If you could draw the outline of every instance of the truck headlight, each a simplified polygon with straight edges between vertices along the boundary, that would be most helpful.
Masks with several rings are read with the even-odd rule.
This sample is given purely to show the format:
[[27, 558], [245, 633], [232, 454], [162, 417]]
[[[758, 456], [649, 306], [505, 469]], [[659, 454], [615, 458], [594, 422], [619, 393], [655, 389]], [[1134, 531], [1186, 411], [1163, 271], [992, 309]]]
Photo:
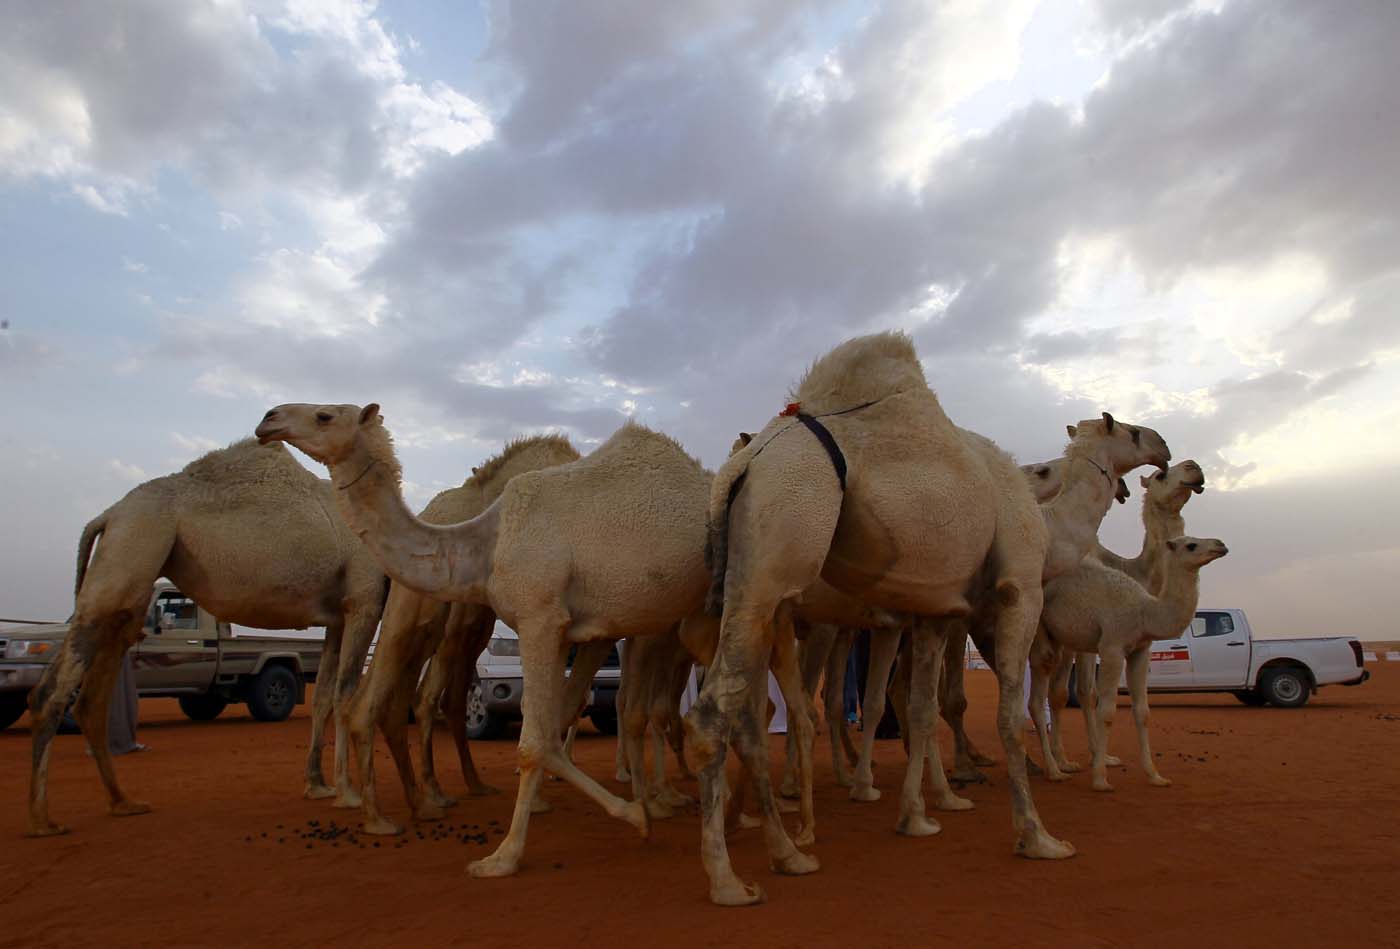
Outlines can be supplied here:
[[39, 640], [35, 641], [27, 640], [10, 640], [6, 647], [5, 658], [10, 659], [16, 659], [43, 655], [52, 648], [53, 642]]
[[488, 644], [488, 650], [493, 656], [510, 657], [518, 657], [520, 652], [518, 639], [503, 637], [492, 637]]

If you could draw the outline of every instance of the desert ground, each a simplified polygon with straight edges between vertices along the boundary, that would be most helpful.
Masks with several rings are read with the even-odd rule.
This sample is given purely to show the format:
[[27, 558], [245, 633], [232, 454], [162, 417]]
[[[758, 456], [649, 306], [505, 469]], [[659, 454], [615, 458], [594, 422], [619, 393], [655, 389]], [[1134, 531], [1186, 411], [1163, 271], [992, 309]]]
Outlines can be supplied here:
[[[1004, 766], [990, 768], [991, 784], [965, 789], [976, 810], [939, 816], [943, 834], [917, 841], [893, 833], [903, 753], [898, 741], [879, 742], [877, 782], [887, 793], [877, 804], [854, 804], [832, 780], [825, 738], [818, 738], [818, 874], [792, 879], [769, 873], [757, 832], [740, 832], [730, 843], [739, 873], [767, 888], [769, 903], [745, 910], [720, 909], [708, 903], [694, 815], [657, 823], [646, 841], [560, 783], [545, 788], [555, 810], [532, 820], [526, 865], [513, 880], [472, 880], [463, 873], [467, 860], [489, 852], [509, 819], [514, 787], [512, 740], [474, 744], [479, 767], [506, 794], [465, 800], [439, 825], [421, 825], [401, 839], [354, 836], [359, 814], [300, 799], [307, 705], [284, 724], [258, 724], [238, 705], [212, 724], [186, 721], [172, 700], [142, 700], [140, 737], [152, 750], [117, 760], [127, 790], [156, 808], [149, 816], [106, 817], [101, 787], [80, 735], [56, 739], [51, 776], [52, 814], [73, 829], [69, 836], [31, 841], [22, 836], [29, 757], [27, 719], [0, 735], [0, 946], [314, 944], [710, 946], [1163, 946], [1398, 945], [1400, 933], [1400, 663], [1378, 662], [1361, 688], [1326, 687], [1302, 711], [1245, 708], [1229, 696], [1155, 696], [1152, 741], [1172, 788], [1150, 788], [1136, 765], [1130, 712], [1122, 698], [1111, 744], [1130, 766], [1111, 774], [1116, 793], [1094, 794], [1084, 773], [1059, 786], [1035, 778], [1036, 801], [1051, 831], [1078, 846], [1071, 861], [1043, 864], [1013, 857]], [[970, 728], [980, 748], [999, 750], [991, 721], [995, 684], [989, 672], [969, 672]], [[577, 758], [589, 773], [611, 780], [614, 740], [589, 732], [577, 744]], [[380, 750], [381, 793], [395, 818], [407, 817], [387, 753]], [[436, 752], [450, 794], [463, 790], [446, 736]], [[1066, 732], [1071, 756], [1085, 760], [1083, 723], [1073, 711]]]

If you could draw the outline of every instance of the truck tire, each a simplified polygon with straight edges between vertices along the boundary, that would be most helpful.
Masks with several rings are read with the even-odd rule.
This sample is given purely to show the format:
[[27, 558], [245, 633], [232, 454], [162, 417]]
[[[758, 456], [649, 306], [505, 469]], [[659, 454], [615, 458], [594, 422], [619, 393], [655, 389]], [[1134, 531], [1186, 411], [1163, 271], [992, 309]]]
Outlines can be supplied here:
[[1253, 689], [1236, 691], [1232, 694], [1243, 704], [1253, 707], [1259, 707], [1267, 704], [1268, 699], [1258, 691]]
[[0, 692], [0, 731], [7, 729], [21, 718], [27, 710], [27, 692], [23, 691]]
[[479, 682], [473, 682], [468, 693], [466, 710], [467, 736], [470, 740], [492, 740], [500, 737], [504, 732], [507, 724], [504, 717], [487, 709]]
[[183, 713], [193, 721], [207, 721], [215, 719], [224, 711], [228, 704], [227, 699], [216, 693], [204, 693], [195, 695], [183, 695], [178, 697], [178, 703]]
[[615, 708], [598, 708], [591, 710], [588, 714], [589, 720], [599, 732], [605, 735], [616, 735], [618, 731], [618, 718]]
[[277, 722], [285, 720], [291, 713], [296, 704], [298, 685], [296, 675], [287, 667], [280, 665], [269, 665], [252, 681], [247, 698], [247, 706], [255, 719], [266, 722]]
[[1284, 708], [1295, 708], [1303, 706], [1308, 700], [1310, 692], [1310, 685], [1306, 671], [1296, 666], [1278, 666], [1264, 670], [1259, 679], [1259, 691], [1273, 706]]

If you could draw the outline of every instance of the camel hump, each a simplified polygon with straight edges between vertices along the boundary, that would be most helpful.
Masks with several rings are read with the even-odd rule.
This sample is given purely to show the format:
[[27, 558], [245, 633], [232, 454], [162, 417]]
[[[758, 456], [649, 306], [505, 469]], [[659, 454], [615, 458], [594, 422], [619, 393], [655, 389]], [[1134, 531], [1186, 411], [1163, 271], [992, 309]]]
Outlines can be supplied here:
[[910, 337], [902, 332], [894, 331], [857, 337], [842, 343], [814, 362], [800, 381], [790, 392], [790, 401], [799, 403], [803, 412], [814, 415], [843, 410], [914, 389], [928, 390], [927, 382]]

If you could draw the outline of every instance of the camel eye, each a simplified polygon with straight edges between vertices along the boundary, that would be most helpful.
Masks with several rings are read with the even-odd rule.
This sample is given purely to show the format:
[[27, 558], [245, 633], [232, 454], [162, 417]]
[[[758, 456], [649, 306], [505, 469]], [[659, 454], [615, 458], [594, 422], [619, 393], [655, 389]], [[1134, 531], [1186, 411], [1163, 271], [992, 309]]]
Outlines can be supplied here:
[[1040, 478], [1044, 479], [1048, 478], [1049, 474], [1049, 468], [1041, 468], [1036, 471], [1036, 473]]
[[1195, 542], [1187, 544], [1187, 551], [1195, 551], [1198, 545]]
[[1166, 482], [1166, 472], [1161, 472], [1156, 475], [1156, 481]]
[[1140, 429], [1134, 427], [1130, 429], [1132, 441], [1135, 446], [1140, 445], [1141, 437]]
[[316, 416], [318, 422], [322, 424], [327, 424], [333, 420], [333, 416], [330, 412], [318, 412]]

